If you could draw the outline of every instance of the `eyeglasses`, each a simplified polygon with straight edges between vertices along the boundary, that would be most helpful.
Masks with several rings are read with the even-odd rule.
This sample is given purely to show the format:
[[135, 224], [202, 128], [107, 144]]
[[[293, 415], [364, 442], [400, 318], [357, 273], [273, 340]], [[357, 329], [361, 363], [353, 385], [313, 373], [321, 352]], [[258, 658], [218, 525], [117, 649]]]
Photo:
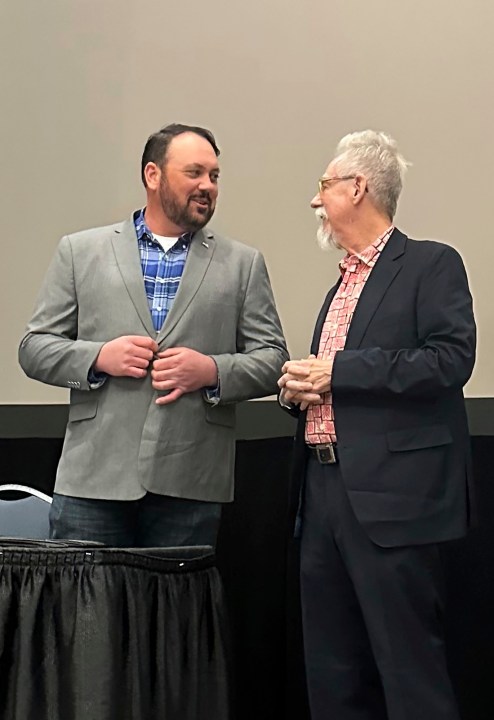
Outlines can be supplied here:
[[356, 176], [352, 175], [348, 176], [322, 177], [318, 180], [319, 193], [322, 194], [327, 184], [337, 181], [342, 181], [351, 179], [355, 179]]

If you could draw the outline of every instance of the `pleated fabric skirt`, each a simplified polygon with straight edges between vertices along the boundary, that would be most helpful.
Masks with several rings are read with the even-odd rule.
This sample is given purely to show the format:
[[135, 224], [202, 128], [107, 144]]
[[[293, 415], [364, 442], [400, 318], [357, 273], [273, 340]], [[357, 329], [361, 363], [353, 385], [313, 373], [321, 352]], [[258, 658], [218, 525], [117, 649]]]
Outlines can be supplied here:
[[228, 631], [222, 586], [211, 548], [114, 549], [73, 542], [12, 541], [0, 541], [0, 720], [230, 720], [229, 653]]

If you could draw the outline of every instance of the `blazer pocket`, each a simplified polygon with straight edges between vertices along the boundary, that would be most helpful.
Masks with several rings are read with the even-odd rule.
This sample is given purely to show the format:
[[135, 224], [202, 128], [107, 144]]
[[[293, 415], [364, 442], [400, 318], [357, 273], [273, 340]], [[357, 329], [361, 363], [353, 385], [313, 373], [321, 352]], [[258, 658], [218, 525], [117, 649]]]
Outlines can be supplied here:
[[235, 405], [207, 405], [206, 410], [206, 421], [212, 424], [233, 428], [235, 426], [236, 416]]
[[448, 445], [452, 443], [452, 438], [450, 430], [446, 425], [434, 425], [424, 427], [393, 431], [387, 433], [387, 441], [388, 449], [392, 452], [396, 452], [416, 450]]
[[94, 396], [94, 394], [89, 391], [84, 393], [84, 395], [90, 395], [86, 399], [85, 396], [82, 400], [71, 398], [71, 404], [69, 410], [69, 422], [75, 422], [96, 417], [98, 402], [98, 398]]

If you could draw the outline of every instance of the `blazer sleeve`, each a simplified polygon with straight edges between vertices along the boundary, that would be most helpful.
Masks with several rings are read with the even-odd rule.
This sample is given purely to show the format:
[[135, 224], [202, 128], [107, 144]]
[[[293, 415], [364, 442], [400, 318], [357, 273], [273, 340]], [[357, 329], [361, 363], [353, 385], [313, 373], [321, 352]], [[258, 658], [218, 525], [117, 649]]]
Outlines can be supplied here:
[[29, 377], [52, 385], [87, 390], [91, 389], [88, 379], [88, 374], [104, 343], [78, 339], [78, 310], [77, 295], [74, 278], [74, 268], [71, 244], [69, 237], [64, 237], [60, 242], [46, 275], [36, 303], [34, 313], [19, 346], [19, 363]]
[[257, 250], [253, 257], [244, 297], [237, 325], [236, 352], [212, 355], [217, 365], [219, 381], [221, 403], [236, 402], [278, 393], [277, 381], [281, 374], [281, 368], [288, 358], [288, 354], [267, 270], [263, 256]]
[[336, 352], [332, 378], [332, 387], [335, 397], [351, 393], [365, 393], [410, 396], [432, 396], [462, 388], [471, 375], [475, 360], [476, 330], [466, 272], [460, 256], [453, 248], [444, 245], [440, 254], [432, 259], [419, 282], [417, 297], [410, 302], [416, 302], [416, 316], [418, 335], [417, 347], [386, 350], [376, 347]]

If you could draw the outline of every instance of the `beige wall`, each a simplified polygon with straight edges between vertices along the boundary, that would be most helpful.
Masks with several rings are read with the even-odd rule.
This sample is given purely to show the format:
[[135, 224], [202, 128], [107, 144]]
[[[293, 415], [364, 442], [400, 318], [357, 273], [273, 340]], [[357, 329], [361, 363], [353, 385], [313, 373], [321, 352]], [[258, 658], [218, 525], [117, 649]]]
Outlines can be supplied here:
[[292, 356], [306, 354], [316, 310], [336, 276], [337, 255], [322, 255], [314, 243], [315, 221], [308, 203], [339, 137], [349, 131], [369, 127], [390, 131], [412, 163], [396, 222], [411, 236], [445, 240], [460, 250], [468, 268], [481, 335], [476, 372], [467, 389], [469, 396], [494, 396], [494, 380], [491, 365], [494, 343], [492, 290], [494, 259], [492, 228], [494, 148], [493, 36], [494, 4], [491, 0], [353, 0], [318, 0], [295, 4], [287, 0], [183, 2], [156, 0], [2, 0], [0, 8], [2, 191], [0, 403], [55, 403], [65, 400], [66, 393], [25, 379], [16, 364], [17, 345], [45, 270], [59, 237], [66, 232], [120, 220], [144, 202], [139, 177], [140, 154], [148, 133], [171, 121], [204, 124], [215, 131], [222, 151], [221, 199], [213, 227], [259, 248], [265, 253]]

